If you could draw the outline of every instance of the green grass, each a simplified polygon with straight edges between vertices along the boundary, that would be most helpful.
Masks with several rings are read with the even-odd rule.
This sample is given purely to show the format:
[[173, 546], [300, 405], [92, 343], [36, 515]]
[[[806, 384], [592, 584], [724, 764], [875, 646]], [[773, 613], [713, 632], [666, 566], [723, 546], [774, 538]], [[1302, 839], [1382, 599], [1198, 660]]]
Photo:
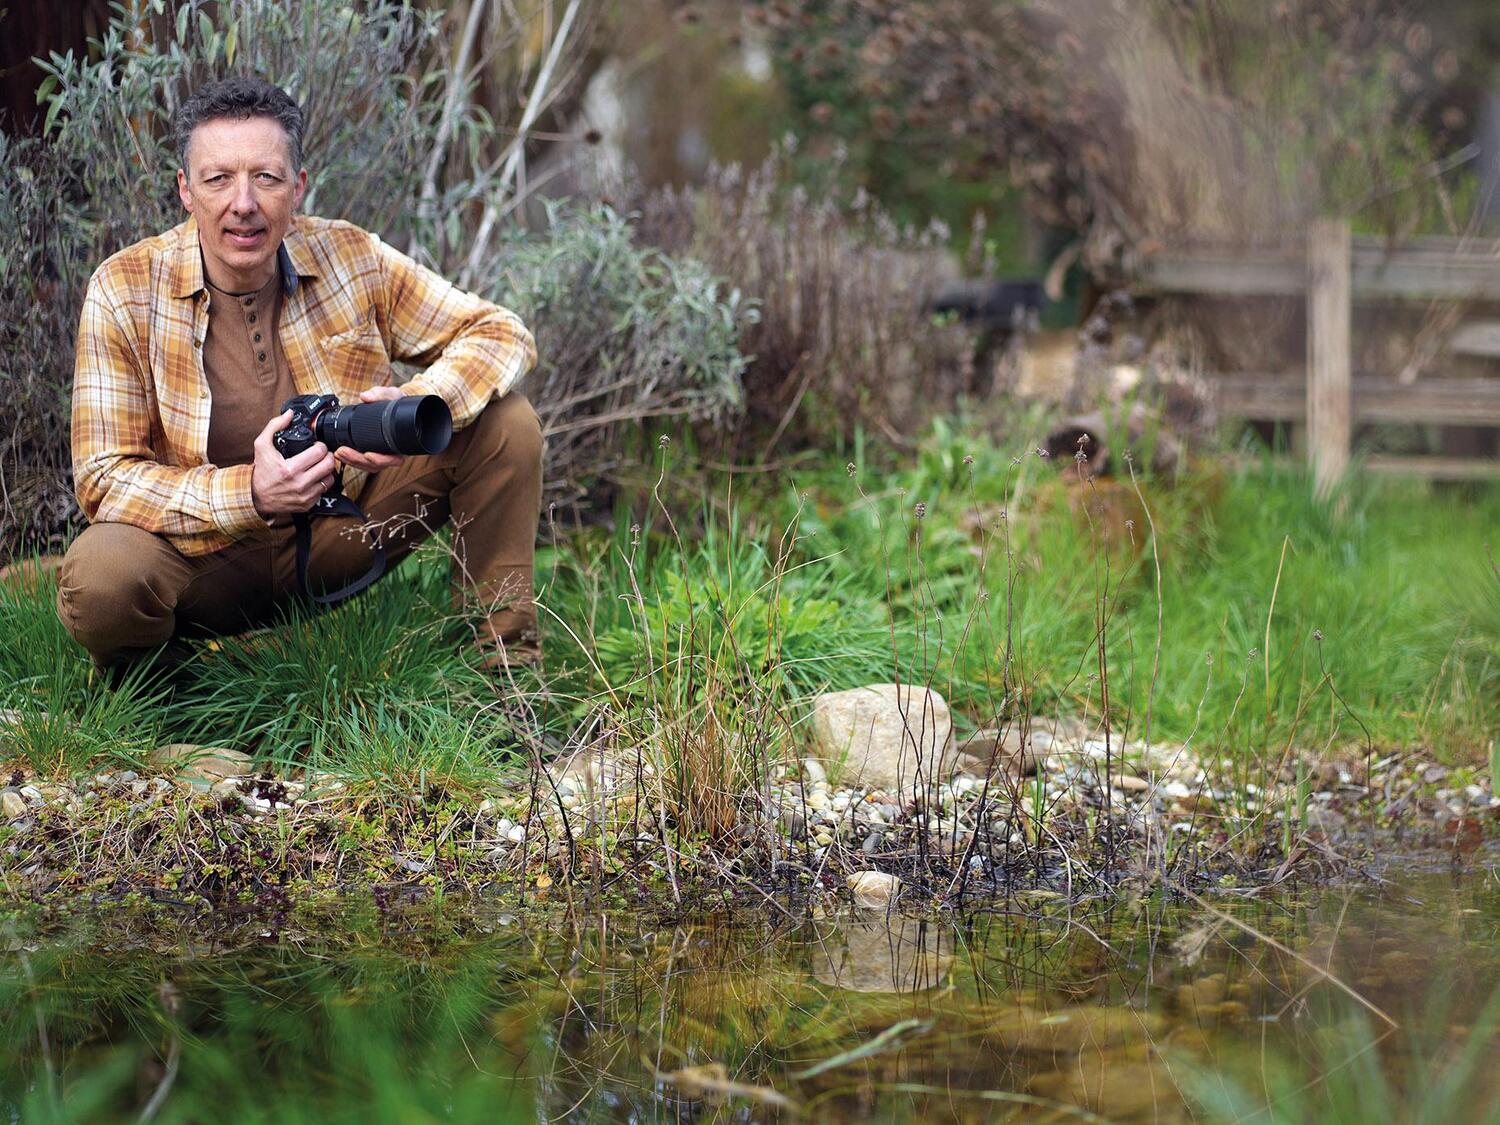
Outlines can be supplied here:
[[715, 756], [754, 735], [756, 756], [796, 753], [803, 702], [816, 692], [900, 677], [942, 690], [968, 727], [1030, 711], [1099, 714], [1107, 691], [1114, 728], [1153, 734], [1266, 761], [1288, 744], [1346, 749], [1420, 742], [1449, 757], [1481, 760], [1500, 718], [1500, 582], [1485, 551], [1500, 522], [1500, 490], [1458, 495], [1398, 481], [1354, 485], [1335, 508], [1313, 500], [1304, 475], [1264, 463], [1167, 482], [1068, 484], [1048, 461], [939, 425], [914, 455], [881, 472], [859, 446], [853, 468], [837, 463], [734, 487], [664, 457], [654, 491], [616, 513], [615, 530], [586, 530], [543, 550], [538, 561], [548, 672], [497, 683], [466, 657], [465, 625], [448, 611], [442, 544], [418, 555], [369, 595], [323, 615], [292, 614], [281, 628], [198, 647], [170, 699], [139, 680], [116, 692], [99, 683], [58, 622], [47, 582], [0, 589], [0, 708], [12, 709], [8, 752], [47, 774], [69, 774], [139, 758], [155, 744], [174, 741], [240, 746], [277, 765], [310, 764], [380, 781], [478, 788], [524, 748], [558, 744], [605, 720], [628, 738], [661, 739], [671, 766], [708, 767], [684, 749], [703, 742]]

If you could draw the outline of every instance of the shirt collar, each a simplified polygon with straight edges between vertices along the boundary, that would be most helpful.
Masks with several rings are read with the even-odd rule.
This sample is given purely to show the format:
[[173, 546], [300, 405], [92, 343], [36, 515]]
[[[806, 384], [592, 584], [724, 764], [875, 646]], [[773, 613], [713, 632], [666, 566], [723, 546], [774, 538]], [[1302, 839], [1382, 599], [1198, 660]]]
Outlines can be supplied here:
[[[195, 217], [190, 216], [183, 226], [172, 268], [171, 289], [174, 296], [179, 298], [194, 297], [204, 289], [204, 280], [199, 233]], [[303, 235], [294, 220], [277, 252], [277, 264], [284, 294], [289, 297], [295, 292], [302, 278], [314, 278], [318, 276], [314, 258]]]

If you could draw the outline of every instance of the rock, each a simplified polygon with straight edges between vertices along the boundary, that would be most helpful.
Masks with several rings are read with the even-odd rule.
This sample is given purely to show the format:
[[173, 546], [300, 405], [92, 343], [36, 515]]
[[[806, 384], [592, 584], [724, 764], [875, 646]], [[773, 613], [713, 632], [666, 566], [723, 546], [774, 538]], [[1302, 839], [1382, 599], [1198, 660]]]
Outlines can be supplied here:
[[1018, 778], [1034, 774], [1039, 766], [1040, 760], [1035, 740], [1028, 734], [1024, 740], [1018, 725], [1005, 728], [991, 728], [978, 731], [961, 742], [957, 748], [956, 766], [959, 770], [977, 777]]
[[873, 917], [822, 932], [810, 949], [814, 977], [825, 984], [851, 991], [871, 993], [910, 993], [939, 986], [953, 960], [952, 943], [948, 930], [922, 920], [897, 916]]
[[227, 797], [240, 797], [239, 783], [235, 780], [226, 779], [213, 784], [209, 789], [209, 795], [216, 800], [221, 800]]
[[828, 778], [823, 766], [816, 758], [805, 758], [802, 764], [802, 775], [804, 780], [810, 783], [827, 782]]
[[952, 772], [952, 725], [949, 707], [939, 694], [920, 687], [887, 683], [820, 695], [814, 699], [811, 726], [815, 754], [845, 784], [912, 792], [920, 781], [929, 785], [942, 779], [940, 775]]
[[167, 771], [178, 770], [183, 778], [190, 781], [205, 781], [211, 784], [215, 781], [252, 774], [255, 765], [249, 755], [233, 749], [201, 746], [190, 744], [170, 744], [158, 747], [148, 755], [148, 761], [153, 767]]
[[1126, 774], [1117, 779], [1119, 788], [1127, 792], [1146, 792], [1151, 788], [1150, 783], [1145, 779], [1132, 775]]
[[5, 820], [12, 821], [24, 818], [28, 812], [28, 807], [26, 801], [19, 793], [12, 789], [6, 789], [0, 795], [0, 812]]
[[524, 826], [520, 825], [514, 825], [507, 834], [507, 839], [514, 844], [520, 844], [525, 842], [526, 838], [526, 830]]
[[847, 878], [848, 885], [853, 893], [856, 906], [866, 909], [888, 909], [894, 900], [901, 886], [901, 880], [897, 876], [881, 872], [868, 870], [851, 873]]
[[872, 855], [879, 850], [883, 837], [882, 833], [878, 831], [872, 831], [865, 838], [862, 843], [861, 848], [864, 854], [868, 855]]

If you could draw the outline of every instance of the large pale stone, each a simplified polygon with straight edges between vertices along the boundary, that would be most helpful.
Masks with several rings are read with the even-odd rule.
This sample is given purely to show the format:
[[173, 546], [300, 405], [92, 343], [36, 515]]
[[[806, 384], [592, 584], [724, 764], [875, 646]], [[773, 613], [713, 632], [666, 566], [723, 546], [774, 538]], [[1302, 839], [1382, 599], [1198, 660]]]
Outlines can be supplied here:
[[148, 755], [148, 763], [155, 768], [164, 771], [180, 770], [183, 778], [190, 781], [197, 780], [211, 784], [216, 781], [253, 774], [255, 769], [252, 758], [247, 754], [233, 749], [201, 746], [190, 744], [169, 744], [158, 747]]
[[939, 693], [917, 686], [888, 683], [821, 695], [814, 699], [811, 724], [814, 753], [841, 783], [905, 792], [939, 781], [954, 768], [951, 751], [952, 725], [949, 707]]
[[871, 870], [852, 872], [847, 878], [847, 882], [853, 894], [856, 906], [867, 909], [888, 909], [892, 903], [901, 886], [901, 879], [895, 875]]

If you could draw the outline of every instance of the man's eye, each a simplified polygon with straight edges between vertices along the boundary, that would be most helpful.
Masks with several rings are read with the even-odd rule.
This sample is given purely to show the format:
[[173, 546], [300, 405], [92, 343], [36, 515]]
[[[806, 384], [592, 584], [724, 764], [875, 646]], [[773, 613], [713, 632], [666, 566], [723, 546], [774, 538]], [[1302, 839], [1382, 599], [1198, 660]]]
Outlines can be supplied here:
[[266, 172], [262, 172], [257, 175], [258, 182], [267, 184], [271, 184], [279, 182], [279, 177], [272, 173]]

